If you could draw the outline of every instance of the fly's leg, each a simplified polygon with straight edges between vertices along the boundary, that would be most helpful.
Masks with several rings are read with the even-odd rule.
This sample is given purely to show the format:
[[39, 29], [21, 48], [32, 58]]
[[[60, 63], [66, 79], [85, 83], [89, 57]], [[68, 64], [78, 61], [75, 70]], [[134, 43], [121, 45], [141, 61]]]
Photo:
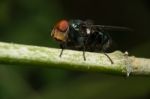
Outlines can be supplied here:
[[85, 52], [85, 45], [83, 45], [83, 55], [84, 61], [86, 61]]
[[102, 49], [102, 53], [103, 52], [105, 56], [108, 56], [106, 57], [110, 60], [111, 64], [114, 64], [113, 60], [109, 57], [107, 53], [105, 53], [105, 52], [108, 47], [110, 43], [110, 41], [107, 42], [107, 43], [103, 45]]
[[61, 59], [61, 57], [63, 53], [64, 48], [64, 44], [60, 44], [61, 51], [59, 56]]
[[[108, 56], [106, 57], [110, 60], [111, 64], [114, 64], [113, 60], [111, 59], [107, 53], [104, 52], [109, 48], [109, 47], [111, 43], [111, 39], [110, 35], [106, 33], [104, 33], [108, 35], [106, 36], [107, 35], [102, 35], [102, 40], [101, 44], [103, 45], [102, 48], [102, 52], [103, 52], [105, 56]], [[107, 39], [105, 38], [108, 37]], [[102, 29], [102, 31], [103, 31], [103, 30]]]
[[85, 44], [86, 42], [87, 41], [83, 40], [83, 46], [82, 44], [83, 51], [83, 55], [84, 61], [86, 61], [85, 52], [86, 48]]
[[114, 64], [113, 60], [110, 58], [108, 54], [103, 51], [104, 55], [107, 56], [108, 59], [110, 60], [111, 64]]
[[108, 43], [103, 46], [102, 48], [102, 52], [103, 52], [105, 56], [108, 56], [106, 57], [110, 60], [111, 64], [114, 64], [113, 60], [111, 59], [107, 53], [105, 53], [106, 50], [109, 43], [109, 40]]
[[[104, 40], [104, 35], [102, 33], [101, 34], [97, 34], [95, 38], [95, 42], [93, 43], [93, 47], [92, 47], [94, 51], [97, 47], [96, 45], [98, 43], [99, 36], [102, 36], [102, 41], [101, 41], [101, 45], [103, 45], [100, 49], [102, 49], [103, 54], [104, 53], [105, 56], [107, 56], [108, 59], [110, 60], [111, 64], [114, 64], [114, 62], [112, 61], [112, 59], [107, 55], [107, 53], [105, 53], [105, 50], [106, 50], [110, 43], [110, 41], [107, 42], [107, 44], [106, 41]], [[106, 44], [105, 44], [106, 43]]]
[[[103, 46], [102, 49], [103, 54], [106, 56], [108, 56], [106, 57], [110, 60], [111, 64], [115, 64], [114, 63], [107, 53], [106, 54], [104, 48], [105, 50], [105, 46]], [[96, 45], [95, 43], [94, 49], [96, 49]]]

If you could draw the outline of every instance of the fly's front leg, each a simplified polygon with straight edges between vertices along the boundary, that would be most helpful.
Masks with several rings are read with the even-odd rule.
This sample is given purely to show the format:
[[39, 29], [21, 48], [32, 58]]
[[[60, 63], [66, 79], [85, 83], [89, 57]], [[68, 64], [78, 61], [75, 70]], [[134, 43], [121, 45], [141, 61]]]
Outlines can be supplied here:
[[64, 44], [60, 44], [61, 51], [59, 56], [61, 59], [61, 57], [63, 53], [63, 49], [64, 51], [65, 45]]

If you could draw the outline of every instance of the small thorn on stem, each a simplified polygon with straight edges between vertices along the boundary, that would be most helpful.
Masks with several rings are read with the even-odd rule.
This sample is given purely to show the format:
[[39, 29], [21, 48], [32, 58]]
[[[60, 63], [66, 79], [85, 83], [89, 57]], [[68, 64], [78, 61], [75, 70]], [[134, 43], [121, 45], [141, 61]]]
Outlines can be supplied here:
[[124, 54], [125, 56], [129, 56], [127, 55], [129, 54], [126, 50]]
[[126, 76], [129, 77], [130, 73], [132, 72], [132, 68], [130, 64], [130, 61], [128, 57], [128, 53], [127, 50], [124, 54], [124, 55], [126, 59], [126, 72], [127, 72]]

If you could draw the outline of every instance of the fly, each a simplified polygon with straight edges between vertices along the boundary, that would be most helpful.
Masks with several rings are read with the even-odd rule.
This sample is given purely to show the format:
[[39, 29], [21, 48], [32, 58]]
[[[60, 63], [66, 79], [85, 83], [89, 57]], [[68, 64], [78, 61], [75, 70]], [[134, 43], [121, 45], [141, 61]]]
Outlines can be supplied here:
[[110, 61], [112, 65], [114, 63], [112, 59], [107, 55], [106, 50], [111, 46], [112, 42], [112, 40], [109, 34], [108, 33], [109, 30], [113, 30], [117, 31], [124, 30], [128, 30], [128, 28], [124, 27], [114, 26], [96, 25], [92, 22], [91, 21], [73, 20], [61, 20], [55, 25], [51, 33], [51, 37], [57, 41], [57, 43], [58, 41], [61, 49], [62, 49], [59, 56], [61, 57], [64, 49], [70, 49], [83, 51], [83, 56], [84, 60], [86, 60], [85, 53], [85, 51], [94, 52], [100, 52], [100, 51], [105, 54]]

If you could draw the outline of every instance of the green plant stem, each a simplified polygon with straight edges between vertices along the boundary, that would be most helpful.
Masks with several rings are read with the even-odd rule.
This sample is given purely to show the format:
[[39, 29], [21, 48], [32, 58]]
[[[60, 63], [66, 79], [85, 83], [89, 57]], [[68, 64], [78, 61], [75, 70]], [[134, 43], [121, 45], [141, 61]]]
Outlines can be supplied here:
[[[85, 52], [86, 60], [85, 62], [82, 55], [84, 53], [80, 51], [66, 50], [64, 50], [61, 59], [59, 56], [61, 49], [50, 48], [46, 47], [42, 47], [27, 45], [0, 42], [0, 63], [11, 64], [28, 64], [36, 66], [40, 65], [42, 67], [46, 67], [61, 68], [74, 70], [91, 71], [103, 72], [108, 73], [125, 74], [129, 75], [130, 73], [134, 75], [150, 75], [150, 59], [141, 58], [137, 58], [132, 56], [129, 56], [119, 51], [116, 51], [112, 53], [108, 54], [112, 60], [113, 60], [114, 64], [111, 64], [110, 60], [102, 53], [97, 53]], [[23, 65], [17, 65], [20, 66], [25, 66]]]

